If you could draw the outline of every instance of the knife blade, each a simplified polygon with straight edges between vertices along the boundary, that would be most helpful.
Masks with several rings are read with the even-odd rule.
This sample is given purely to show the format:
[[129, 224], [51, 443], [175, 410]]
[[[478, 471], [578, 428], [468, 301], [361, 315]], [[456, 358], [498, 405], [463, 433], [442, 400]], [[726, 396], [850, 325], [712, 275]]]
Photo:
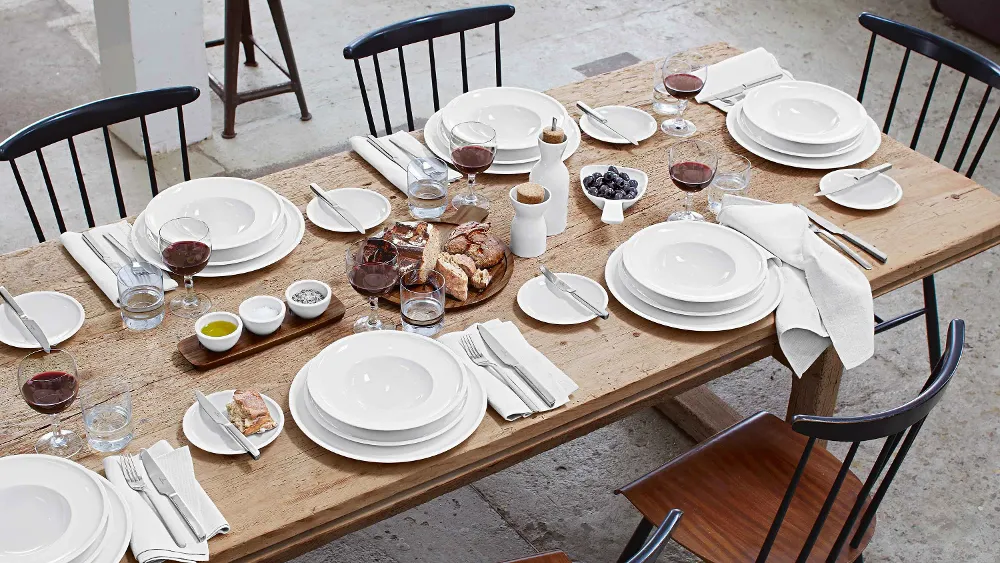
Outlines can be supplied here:
[[37, 322], [27, 316], [16, 302], [11, 294], [2, 286], [0, 286], [0, 296], [14, 312], [18, 317], [21, 322], [45, 352], [47, 353], [51, 352], [51, 346], [46, 336]]
[[331, 200], [324, 194], [317, 184], [311, 182], [310, 188], [315, 195], [332, 210], [339, 215], [356, 230], [363, 235], [365, 230], [360, 223], [357, 218], [344, 208]]
[[544, 277], [558, 289], [570, 295], [593, 312], [599, 317], [606, 320], [610, 316], [608, 312], [600, 309], [578, 294], [578, 291], [551, 271], [545, 265], [540, 265], [540, 269]]
[[779, 72], [756, 81], [736, 86], [705, 99], [700, 103], [707, 103], [713, 101], [717, 101], [723, 98], [728, 98], [739, 94], [749, 90], [777, 80], [784, 76], [784, 72]]
[[224, 428], [254, 460], [260, 459], [260, 452], [232, 423], [200, 390], [195, 390], [194, 393], [199, 404], [202, 410], [207, 413], [212, 420]]
[[480, 323], [477, 328], [487, 347], [505, 364], [512, 368], [532, 390], [535, 394], [542, 398], [549, 408], [556, 406], [554, 396], [543, 387], [538, 380], [533, 377], [530, 373], [489, 330]]
[[813, 222], [830, 232], [841, 236], [854, 244], [883, 264], [887, 262], [888, 256], [883, 252], [874, 246], [855, 235], [824, 218], [800, 204], [796, 204]]
[[579, 109], [597, 121], [620, 137], [638, 147], [639, 143], [637, 141], [621, 133], [615, 129], [609, 124], [607, 119], [597, 113], [582, 101], [577, 101], [576, 104]]
[[146, 473], [156, 490], [170, 500], [199, 542], [208, 539], [204, 529], [185, 502], [176, 491], [175, 487], [171, 484], [167, 476], [148, 450], [142, 449], [139, 455]]

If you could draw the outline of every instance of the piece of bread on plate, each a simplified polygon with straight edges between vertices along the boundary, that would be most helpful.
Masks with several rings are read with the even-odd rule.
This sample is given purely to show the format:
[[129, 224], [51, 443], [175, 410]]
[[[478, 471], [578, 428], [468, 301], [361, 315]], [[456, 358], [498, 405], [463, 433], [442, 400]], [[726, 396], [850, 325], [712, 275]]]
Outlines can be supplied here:
[[474, 272], [475, 273], [469, 277], [470, 285], [474, 288], [481, 291], [485, 289], [489, 284], [491, 280], [491, 276], [488, 270], [481, 269]]
[[445, 284], [445, 292], [460, 301], [465, 301], [468, 297], [468, 283], [469, 279], [464, 270], [456, 264], [440, 256], [437, 261], [436, 269], [441, 273], [444, 278]]
[[266, 404], [259, 392], [251, 390], [235, 390], [232, 401], [225, 406], [231, 422], [246, 436], [276, 428], [276, 423], [271, 416]]

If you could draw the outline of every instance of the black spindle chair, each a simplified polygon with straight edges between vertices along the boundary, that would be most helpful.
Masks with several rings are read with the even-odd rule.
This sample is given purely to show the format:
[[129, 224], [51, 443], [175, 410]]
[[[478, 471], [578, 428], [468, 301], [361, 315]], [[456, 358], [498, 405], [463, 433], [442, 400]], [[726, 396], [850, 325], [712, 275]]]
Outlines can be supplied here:
[[[950, 40], [902, 23], [868, 13], [862, 13], [859, 17], [860, 24], [872, 32], [857, 97], [859, 102], [863, 100], [867, 84], [877, 37], [882, 37], [905, 48], [882, 129], [884, 134], [889, 132], [911, 53], [915, 52], [936, 62], [909, 145], [910, 149], [916, 149], [932, 99], [942, 66], [953, 68], [964, 75], [934, 157], [934, 161], [941, 162], [952, 133], [970, 79], [982, 82], [986, 88], [953, 166], [955, 172], [960, 172], [972, 146], [974, 137], [993, 89], [1000, 88], [1000, 66], [980, 54]], [[877, 334], [901, 325], [923, 315], [925, 319], [930, 365], [935, 365], [940, 355], [940, 333], [935, 281], [932, 275], [923, 279], [924, 307], [887, 320], [875, 316]], [[1000, 120], [1000, 109], [997, 110], [964, 174], [968, 177], [972, 177]]]
[[190, 180], [190, 173], [182, 107], [198, 98], [201, 92], [195, 87], [186, 86], [159, 89], [121, 95], [92, 102], [55, 114], [30, 125], [12, 135], [0, 144], [0, 160], [9, 162], [29, 217], [39, 242], [45, 242], [45, 236], [16, 162], [18, 158], [34, 152], [38, 163], [60, 234], [67, 230], [56, 192], [41, 149], [62, 141], [67, 141], [88, 226], [95, 227], [94, 216], [74, 140], [75, 136], [102, 128], [119, 214], [123, 218], [127, 215], [111, 141], [109, 126], [132, 119], [139, 118], [151, 191], [155, 197], [158, 191], [146, 120], [146, 116], [175, 108], [177, 115], [184, 180]]
[[[863, 561], [863, 552], [874, 532], [875, 514], [930, 411], [938, 403], [957, 369], [965, 338], [964, 321], [955, 319], [949, 326], [946, 350], [919, 394], [904, 405], [877, 414], [851, 417], [794, 416], [791, 425], [768, 413], [760, 413], [720, 433], [619, 491], [644, 515], [629, 547], [640, 545], [654, 522], [675, 506], [685, 512], [685, 520], [675, 531], [674, 540], [700, 557], [717, 563], [735, 561]], [[861, 443], [885, 439], [864, 483], [850, 469]], [[818, 439], [851, 443], [843, 462], [822, 447], [815, 447]], [[627, 549], [619, 561], [626, 561], [634, 552]]]
[[436, 64], [433, 39], [459, 33], [463, 93], [469, 91], [466, 45], [466, 31], [493, 24], [494, 28], [494, 42], [497, 86], [502, 86], [501, 73], [500, 22], [512, 18], [516, 9], [510, 5], [491, 5], [456, 10], [428, 15], [395, 23], [359, 37], [344, 48], [344, 58], [354, 61], [368, 123], [371, 134], [376, 135], [376, 128], [359, 60], [369, 57], [372, 59], [380, 101], [382, 115], [386, 133], [391, 133], [391, 125], [378, 54], [397, 49], [408, 130], [415, 130], [403, 50], [404, 46], [424, 41], [428, 43], [431, 82], [434, 112], [440, 109]]

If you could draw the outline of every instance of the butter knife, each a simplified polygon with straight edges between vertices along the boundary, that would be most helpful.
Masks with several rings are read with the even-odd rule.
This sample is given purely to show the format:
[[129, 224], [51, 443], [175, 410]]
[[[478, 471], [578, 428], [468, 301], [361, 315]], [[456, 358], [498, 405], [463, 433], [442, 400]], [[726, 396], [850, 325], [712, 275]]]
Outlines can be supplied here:
[[571, 286], [552, 272], [544, 265], [540, 265], [540, 269], [545, 278], [558, 289], [570, 295], [593, 312], [594, 314], [603, 319], [608, 319], [610, 315], [607, 311], [602, 310], [589, 302], [578, 293], [576, 289]]
[[18, 317], [21, 322], [38, 343], [43, 350], [47, 353], [51, 352], [51, 347], [47, 338], [39, 325], [34, 320], [27, 316], [16, 302], [11, 294], [2, 286], [0, 286], [0, 296]]
[[146, 449], [141, 449], [140, 456], [146, 473], [156, 490], [169, 499], [199, 542], [207, 539], [207, 535], [202, 526], [185, 502], [176, 491], [175, 487], [171, 484], [167, 476], [153, 457]]
[[260, 458], [260, 452], [229, 420], [200, 390], [195, 390], [194, 393], [201, 408], [215, 423], [223, 427], [255, 461]]
[[579, 109], [592, 118], [597, 121], [620, 137], [638, 147], [639, 143], [637, 141], [621, 133], [609, 124], [607, 119], [597, 114], [595, 110], [591, 109], [588, 105], [581, 101], [577, 101], [576, 104]]
[[542, 398], [546, 405], [551, 408], [555, 406], [555, 397], [539, 383], [530, 373], [489, 330], [480, 323], [477, 328], [487, 347], [505, 364], [511, 367], [533, 391], [537, 395]]
[[873, 245], [865, 241], [859, 237], [836, 225], [800, 204], [795, 205], [805, 213], [810, 219], [810, 220], [829, 232], [839, 235], [851, 242], [860, 248], [883, 264], [887, 262], [888, 256]]
[[310, 188], [317, 197], [332, 210], [340, 216], [356, 230], [363, 235], [365, 230], [356, 217], [344, 208], [331, 200], [324, 194], [317, 184], [311, 182]]
[[719, 100], [723, 98], [728, 98], [739, 94], [749, 90], [777, 80], [784, 76], [784, 72], [779, 72], [756, 81], [742, 84], [719, 93], [703, 100], [701, 103], [706, 103]]
[[849, 184], [836, 188], [830, 190], [817, 192], [816, 196], [826, 196], [859, 186], [875, 179], [881, 173], [887, 171], [892, 168], [892, 163], [885, 163], [870, 169], [869, 169], [858, 175], [853, 177], [855, 181]]
[[366, 136], [367, 141], [375, 148], [385, 157], [397, 166], [405, 171], [406, 167], [401, 164], [383, 147], [379, 143], [377, 138], [370, 134]]

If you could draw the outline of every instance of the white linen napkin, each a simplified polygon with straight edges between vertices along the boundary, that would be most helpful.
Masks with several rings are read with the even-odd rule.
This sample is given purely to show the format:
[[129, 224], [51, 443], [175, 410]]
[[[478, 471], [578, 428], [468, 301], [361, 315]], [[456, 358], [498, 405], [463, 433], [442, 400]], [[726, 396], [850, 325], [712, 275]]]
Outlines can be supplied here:
[[775, 204], [726, 194], [718, 221], [745, 234], [781, 260], [784, 279], [784, 292], [776, 314], [776, 325], [780, 346], [796, 375], [801, 376], [832, 342], [846, 369], [856, 367], [872, 356], [874, 351], [874, 324], [872, 292], [867, 278], [853, 263], [809, 230], [809, 219], [800, 209], [788, 204]]
[[[102, 461], [107, 478], [125, 498], [131, 510], [133, 519], [133, 532], [130, 545], [133, 553], [139, 563], [157, 563], [161, 561], [177, 561], [183, 563], [209, 560], [208, 541], [198, 542], [168, 498], [158, 493], [152, 486], [140, 460], [136, 458], [136, 466], [147, 481], [148, 492], [159, 513], [179, 526], [187, 535], [188, 544], [185, 548], [178, 547], [156, 513], [152, 510], [145, 497], [128, 486], [119, 463], [120, 456], [109, 456]], [[188, 446], [174, 449], [164, 439], [147, 448], [208, 534], [208, 538], [230, 532], [230, 525], [196, 479]]]
[[[405, 131], [399, 131], [387, 136], [379, 137], [378, 142], [380, 146], [393, 156], [398, 166], [381, 154], [376, 148], [372, 147], [366, 136], [354, 136], [349, 139], [352, 149], [374, 167], [399, 190], [406, 194], [407, 182], [406, 167], [411, 158], [392, 143], [386, 139], [390, 138], [417, 156], [428, 154], [428, 150], [418, 141]], [[449, 168], [448, 180], [452, 181], [462, 176], [456, 171]]]
[[[117, 270], [113, 271], [106, 265], [100, 259], [90, 248], [83, 239], [81, 233], [68, 231], [60, 235], [60, 241], [73, 258], [87, 273], [111, 302], [117, 306], [118, 302], [117, 269], [124, 265], [125, 259], [104, 239], [103, 234], [107, 233], [119, 240], [125, 247], [129, 249], [130, 225], [124, 220], [112, 224], [96, 227], [88, 231], [91, 240]], [[168, 276], [164, 275], [164, 291], [170, 291], [177, 288], [177, 283]]]
[[[704, 100], [741, 85], [755, 82], [779, 72], [783, 72], [774, 55], [760, 47], [724, 60], [709, 66], [707, 70], [707, 79], [703, 88], [695, 98], [698, 103], [704, 103]], [[716, 107], [723, 109], [724, 105], [717, 102], [710, 102]]]
[[[464, 334], [470, 335], [481, 353], [495, 363], [529, 397], [535, 397], [534, 393], [515, 371], [502, 363], [483, 341], [477, 328], [478, 322], [465, 330], [445, 334], [438, 337], [439, 341], [454, 351], [471, 373], [475, 375], [486, 391], [489, 405], [508, 422], [533, 415], [534, 411], [519, 398], [506, 384], [499, 380], [487, 369], [474, 364], [459, 343]], [[551, 393], [556, 400], [555, 405], [549, 409], [539, 397], [535, 410], [545, 411], [560, 407], [568, 402], [569, 396], [580, 387], [544, 355], [528, 343], [513, 322], [494, 319], [483, 323], [517, 357], [528, 371], [537, 378], [543, 387]]]

